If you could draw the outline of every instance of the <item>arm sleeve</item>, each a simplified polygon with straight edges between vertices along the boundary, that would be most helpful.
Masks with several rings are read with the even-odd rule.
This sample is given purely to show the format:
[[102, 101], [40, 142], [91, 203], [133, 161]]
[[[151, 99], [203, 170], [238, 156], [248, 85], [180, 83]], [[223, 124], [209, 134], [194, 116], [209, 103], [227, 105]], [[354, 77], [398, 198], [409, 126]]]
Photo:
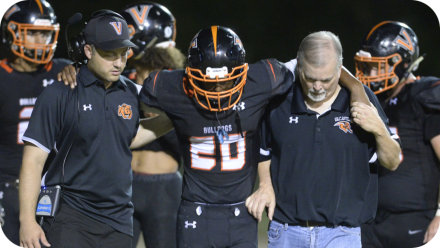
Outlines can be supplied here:
[[62, 100], [68, 98], [63, 96], [61, 87], [65, 88], [69, 90], [66, 86], [59, 84], [53, 84], [44, 90], [40, 95], [37, 100], [34, 108], [31, 117], [28, 127], [23, 136], [23, 141], [31, 143], [48, 153], [54, 148], [55, 141], [61, 128], [63, 105]]

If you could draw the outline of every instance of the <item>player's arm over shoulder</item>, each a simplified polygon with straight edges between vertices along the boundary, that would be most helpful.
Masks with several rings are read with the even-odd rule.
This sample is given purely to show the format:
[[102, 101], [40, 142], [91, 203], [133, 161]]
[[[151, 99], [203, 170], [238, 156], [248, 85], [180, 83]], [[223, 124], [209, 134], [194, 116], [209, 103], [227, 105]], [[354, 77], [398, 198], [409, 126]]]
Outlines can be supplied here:
[[[290, 69], [283, 63], [273, 58], [265, 59], [259, 61], [251, 66], [250, 73], [263, 73], [259, 77], [270, 82], [270, 88], [272, 96], [286, 93], [292, 85], [294, 81], [294, 75]], [[257, 70], [262, 72], [255, 72]], [[255, 69], [251, 68], [255, 66]]]

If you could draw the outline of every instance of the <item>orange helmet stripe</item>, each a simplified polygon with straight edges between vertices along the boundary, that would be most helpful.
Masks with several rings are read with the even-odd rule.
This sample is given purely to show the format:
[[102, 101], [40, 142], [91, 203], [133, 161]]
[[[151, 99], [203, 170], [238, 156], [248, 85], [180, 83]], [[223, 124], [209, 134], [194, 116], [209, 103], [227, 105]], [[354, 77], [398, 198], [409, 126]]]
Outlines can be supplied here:
[[369, 38], [376, 29], [383, 25], [392, 22], [390, 21], [384, 21], [380, 23], [373, 27], [369, 33], [368, 34], [366, 38], [367, 41]]
[[43, 12], [43, 8], [40, 0], [35, 0], [35, 1], [37, 4], [40, 10], [40, 13], [43, 14], [45, 14]]
[[217, 33], [218, 27], [216, 26], [211, 26], [211, 30], [213, 39], [214, 47], [215, 56], [216, 56], [217, 44]]

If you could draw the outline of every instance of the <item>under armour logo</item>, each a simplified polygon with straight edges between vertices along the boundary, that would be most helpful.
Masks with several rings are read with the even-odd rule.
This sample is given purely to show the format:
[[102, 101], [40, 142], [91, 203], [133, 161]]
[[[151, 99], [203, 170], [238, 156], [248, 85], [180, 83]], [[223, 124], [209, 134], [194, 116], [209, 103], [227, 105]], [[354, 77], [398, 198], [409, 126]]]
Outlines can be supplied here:
[[188, 227], [193, 227], [191, 228], [196, 229], [196, 225], [197, 223], [198, 222], [194, 221], [191, 223], [190, 223], [187, 221], [185, 221], [185, 228], [188, 229]]
[[92, 104], [85, 105], [84, 103], [83, 108], [84, 111], [90, 110], [91, 112], [92, 108]]
[[121, 35], [122, 31], [122, 23], [120, 22], [110, 22], [109, 24], [112, 26], [117, 34], [117, 35]]
[[290, 124], [294, 122], [295, 122], [296, 125], [298, 122], [298, 117], [297, 115], [294, 119], [291, 115], [289, 118], [289, 122]]
[[236, 111], [241, 111], [245, 109], [245, 102], [241, 102], [239, 103], [235, 105], [234, 104], [233, 110]]
[[54, 81], [53, 79], [47, 80], [48, 79], [43, 79], [43, 87], [47, 87], [47, 86], [52, 84]]
[[394, 98], [389, 101], [389, 105], [397, 105], [398, 98], [396, 97]]

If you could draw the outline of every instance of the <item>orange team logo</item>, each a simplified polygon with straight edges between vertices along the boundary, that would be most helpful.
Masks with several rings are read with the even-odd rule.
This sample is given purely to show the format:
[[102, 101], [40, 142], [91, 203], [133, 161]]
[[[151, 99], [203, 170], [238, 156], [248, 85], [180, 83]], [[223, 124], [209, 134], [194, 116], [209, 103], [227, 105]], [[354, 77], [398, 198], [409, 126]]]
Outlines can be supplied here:
[[114, 28], [115, 32], [119, 35], [121, 35], [122, 31], [122, 23], [120, 22], [110, 22], [109, 24]]
[[132, 110], [131, 105], [125, 104], [125, 103], [123, 104], [118, 106], [118, 116], [120, 116], [124, 119], [131, 119], [132, 117]]
[[150, 10], [150, 5], [139, 5], [140, 9], [139, 10], [135, 7], [129, 8], [131, 9], [126, 10], [133, 18], [139, 26], [143, 24], [146, 19], [146, 16], [148, 16], [149, 8]]
[[340, 121], [336, 123], [335, 122], [334, 126], [338, 126], [340, 130], [341, 130], [345, 133], [353, 133], [353, 131], [352, 131], [350, 123], [347, 121]]
[[[412, 43], [410, 38], [407, 32], [402, 28], [399, 34], [401, 35], [401, 37], [399, 36], [396, 37], [395, 41], [398, 45], [399, 46], [407, 50], [412, 54], [414, 53], [414, 48], [413, 43]], [[401, 38], [403, 37], [404, 39]]]

